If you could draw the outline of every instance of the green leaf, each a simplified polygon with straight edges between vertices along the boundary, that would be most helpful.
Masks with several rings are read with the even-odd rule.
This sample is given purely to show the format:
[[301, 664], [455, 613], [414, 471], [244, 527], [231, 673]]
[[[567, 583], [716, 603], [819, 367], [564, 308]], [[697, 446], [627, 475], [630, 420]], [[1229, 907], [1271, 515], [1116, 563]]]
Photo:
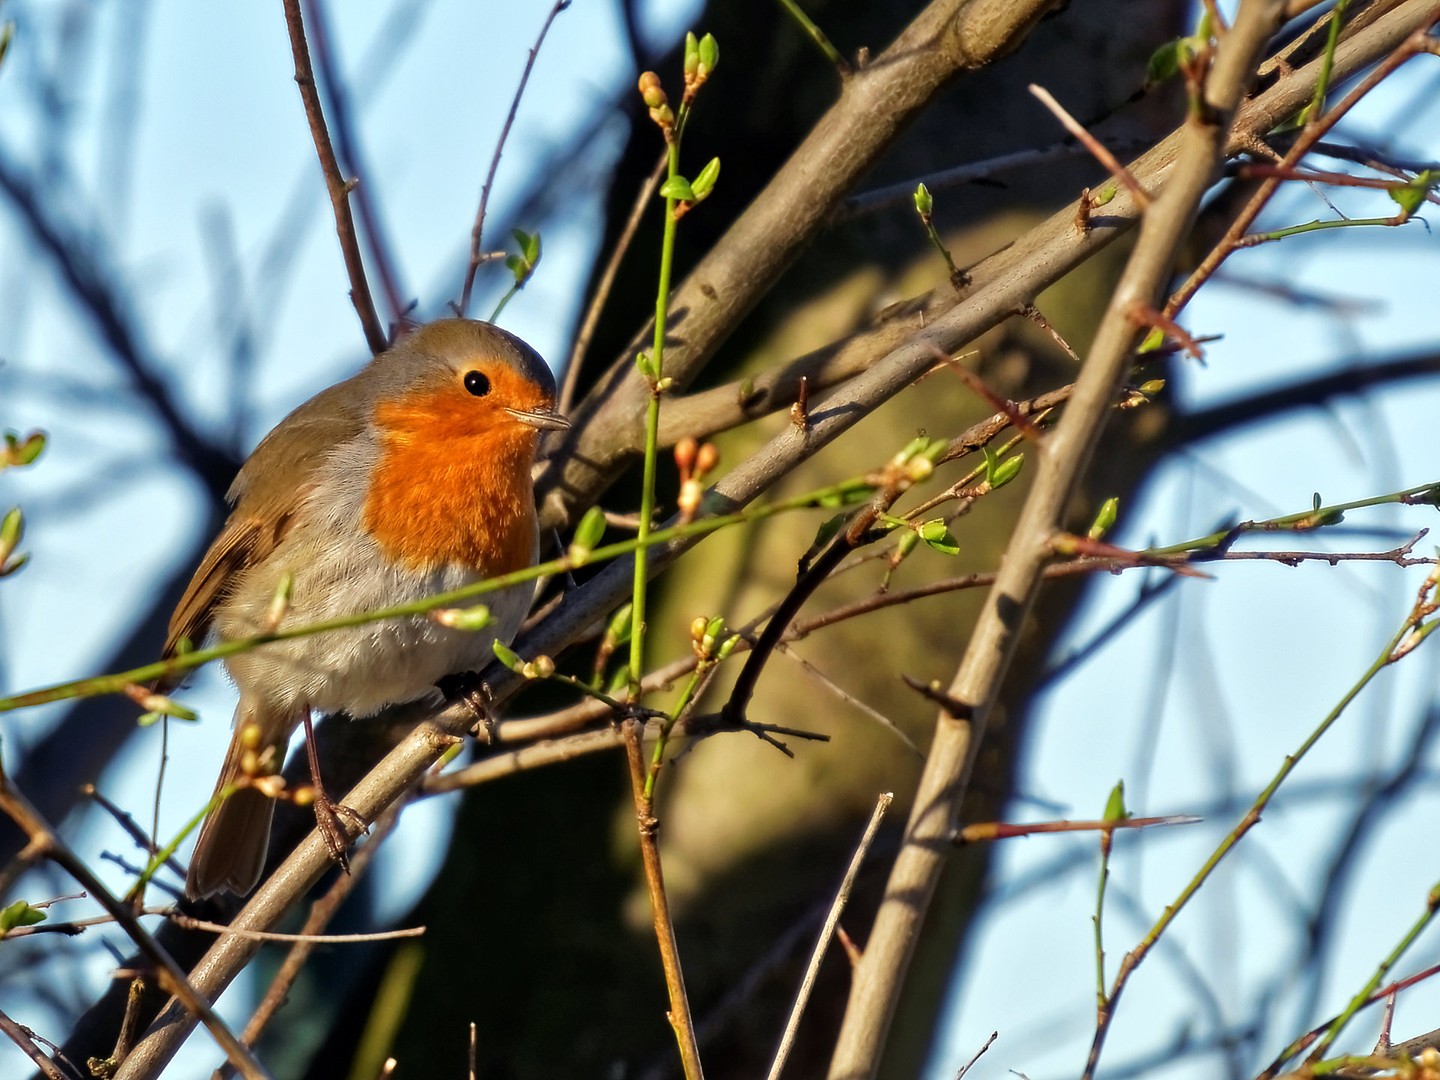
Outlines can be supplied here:
[[946, 555], [958, 555], [960, 549], [958, 543], [943, 519], [936, 519], [923, 523], [918, 529], [919, 538], [932, 549]]
[[1025, 458], [1024, 454], [1020, 453], [998, 464], [993, 471], [990, 482], [991, 490], [998, 490], [1014, 480], [1022, 470]]
[[512, 233], [520, 253], [506, 257], [506, 265], [513, 275], [516, 287], [522, 287], [535, 270], [541, 257], [541, 240], [540, 233], [530, 234], [518, 229], [513, 229]]
[[516, 241], [521, 254], [532, 266], [539, 262], [541, 255], [541, 237], [539, 232], [529, 234], [517, 228], [512, 230], [512, 235]]
[[0, 522], [0, 561], [18, 545], [23, 535], [24, 525], [22, 511], [16, 507], [8, 511]]
[[633, 607], [631, 603], [626, 603], [619, 608], [612, 617], [607, 627], [605, 638], [616, 647], [622, 646], [630, 640], [633, 621], [632, 617]]
[[846, 524], [849, 515], [842, 513], [835, 515], [828, 519], [819, 527], [810, 547], [811, 552], [817, 552], [827, 546]]
[[26, 927], [43, 922], [47, 919], [46, 913], [22, 900], [13, 903], [0, 910], [0, 938], [19, 927]]
[[1424, 203], [1427, 197], [1440, 181], [1440, 173], [1432, 170], [1423, 170], [1405, 183], [1391, 186], [1386, 189], [1389, 196], [1400, 208], [1407, 217], [1413, 215]]
[[692, 76], [697, 72], [700, 63], [698, 39], [693, 32], [687, 32], [684, 40], [683, 70], [687, 76]]
[[1119, 499], [1112, 496], [1104, 501], [1087, 533], [1088, 537], [1092, 540], [1100, 540], [1107, 534], [1117, 520]]
[[492, 643], [492, 650], [496, 659], [503, 665], [516, 673], [520, 673], [524, 665], [524, 661], [518, 655], [499, 639], [495, 639]]
[[1177, 38], [1163, 44], [1151, 54], [1147, 62], [1145, 81], [1147, 85], [1154, 85], [1168, 80], [1178, 73], [1180, 66], [1181, 45], [1185, 38]]
[[820, 526], [810, 546], [802, 555], [798, 564], [800, 573], [804, 573], [809, 567], [812, 560], [831, 543], [845, 525], [849, 517], [848, 513], [840, 513], [831, 517]]
[[0, 63], [3, 63], [6, 54], [13, 38], [15, 30], [15, 22], [8, 22], [0, 27]]
[[699, 202], [707, 198], [712, 192], [719, 175], [721, 166], [720, 159], [716, 157], [711, 159], [704, 167], [691, 184], [692, 192], [692, 197], [690, 201]]
[[874, 485], [858, 478], [843, 482], [834, 489], [821, 496], [817, 501], [818, 507], [834, 509], [851, 506], [863, 501], [874, 492]]
[[707, 76], [714, 71], [718, 65], [718, 43], [712, 34], [707, 33], [699, 41], [698, 50], [700, 69], [700, 75]]
[[0, 468], [11, 466], [25, 466], [34, 462], [45, 448], [47, 438], [45, 434], [39, 431], [31, 432], [22, 440], [16, 432], [6, 430], [4, 434], [5, 450], [0, 455]]
[[1137, 354], [1147, 354], [1158, 350], [1164, 345], [1165, 339], [1164, 331], [1157, 327], [1151, 329], [1145, 336], [1136, 350]]
[[660, 197], [685, 202], [694, 202], [696, 197], [689, 181], [681, 175], [675, 175], [667, 179], [661, 186], [659, 190]]
[[653, 361], [648, 353], [642, 352], [637, 353], [636, 362], [636, 366], [639, 371], [647, 380], [654, 381], [657, 373]]
[[1120, 780], [1114, 787], [1108, 797], [1104, 815], [1104, 821], [1125, 821], [1131, 816], [1125, 805], [1124, 796], [1124, 781]]
[[482, 604], [475, 604], [467, 607], [438, 609], [430, 616], [446, 627], [462, 631], [471, 632], [479, 631], [490, 625], [493, 620], [489, 608]]
[[926, 184], [920, 182], [915, 190], [913, 197], [916, 211], [923, 218], [927, 218], [933, 213], [933, 198]]
[[571, 546], [572, 550], [579, 548], [588, 551], [594, 548], [603, 536], [606, 528], [606, 518], [603, 510], [597, 506], [591, 506], [576, 527]]

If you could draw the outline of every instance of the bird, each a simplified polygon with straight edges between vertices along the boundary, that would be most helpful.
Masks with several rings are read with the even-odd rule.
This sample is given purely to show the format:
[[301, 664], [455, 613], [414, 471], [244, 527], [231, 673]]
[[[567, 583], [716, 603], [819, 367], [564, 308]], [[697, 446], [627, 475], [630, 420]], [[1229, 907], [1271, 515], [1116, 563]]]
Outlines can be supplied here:
[[[555, 379], [540, 355], [521, 339], [489, 323], [455, 317], [426, 324], [368, 362], [358, 373], [316, 394], [278, 423], [242, 465], [226, 497], [232, 509], [173, 612], [162, 654], [171, 658], [209, 638], [232, 642], [274, 629], [277, 609], [288, 627], [348, 616], [416, 600], [536, 564], [539, 531], [531, 475], [543, 432], [570, 426], [555, 408]], [[266, 644], [223, 660], [239, 694], [229, 748], [214, 791], [238, 785], [204, 820], [189, 867], [185, 893], [197, 900], [225, 891], [246, 896], [258, 883], [266, 859], [274, 801], [259, 778], [279, 770], [290, 735], [315, 712], [365, 718], [391, 705], [440, 695], [435, 683], [448, 675], [481, 669], [493, 656], [492, 641], [511, 643], [534, 597], [533, 582], [478, 596], [492, 617], [481, 633], [452, 628], [422, 615], [397, 618]], [[331, 802], [314, 774], [317, 822], [341, 865], [348, 840], [335, 814], [352, 812]]]

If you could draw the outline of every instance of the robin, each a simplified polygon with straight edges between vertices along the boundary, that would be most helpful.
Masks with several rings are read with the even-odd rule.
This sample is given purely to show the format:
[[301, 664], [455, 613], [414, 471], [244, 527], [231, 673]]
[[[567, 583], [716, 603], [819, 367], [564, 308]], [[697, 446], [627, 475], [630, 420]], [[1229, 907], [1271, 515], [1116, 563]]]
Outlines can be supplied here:
[[[427, 325], [377, 357], [356, 375], [317, 394], [278, 423], [245, 462], [226, 497], [234, 509], [201, 562], [171, 619], [164, 655], [173, 656], [184, 640], [247, 638], [274, 627], [266, 622], [288, 574], [290, 582], [285, 622], [295, 625], [347, 616], [411, 601], [535, 564], [539, 533], [531, 477], [541, 432], [570, 426], [554, 409], [554, 377], [538, 354], [518, 338], [488, 323], [451, 318]], [[198, 899], [225, 890], [245, 895], [259, 882], [268, 843], [274, 801], [247, 779], [278, 769], [291, 733], [315, 711], [365, 717], [393, 704], [426, 698], [445, 675], [481, 669], [492, 657], [491, 641], [511, 642], [534, 596], [528, 583], [483, 596], [492, 620], [482, 633], [448, 628], [422, 616], [386, 620], [262, 646], [224, 661], [240, 693], [232, 738], [215, 790], [242, 785], [211, 812], [200, 831], [186, 881], [187, 894]], [[332, 803], [314, 774], [317, 820], [342, 863], [345, 840]]]

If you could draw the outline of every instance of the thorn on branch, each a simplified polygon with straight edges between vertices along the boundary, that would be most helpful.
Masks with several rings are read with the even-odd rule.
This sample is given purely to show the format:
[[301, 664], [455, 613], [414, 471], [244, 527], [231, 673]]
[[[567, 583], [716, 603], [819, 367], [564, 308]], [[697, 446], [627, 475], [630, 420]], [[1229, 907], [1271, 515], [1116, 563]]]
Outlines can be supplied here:
[[971, 706], [941, 689], [937, 679], [927, 682], [902, 673], [901, 678], [910, 688], [941, 708], [951, 717], [958, 720], [970, 720], [973, 711]]
[[1063, 127], [1083, 145], [1131, 194], [1138, 208], [1142, 211], [1148, 210], [1152, 200], [1132, 173], [1097, 139], [1082, 125], [1046, 90], [1036, 84], [1030, 84], [1029, 90], [1059, 121]]
[[807, 432], [809, 426], [808, 399], [808, 377], [802, 375], [799, 380], [797, 391], [797, 399], [792, 405], [790, 411], [790, 421], [803, 433]]

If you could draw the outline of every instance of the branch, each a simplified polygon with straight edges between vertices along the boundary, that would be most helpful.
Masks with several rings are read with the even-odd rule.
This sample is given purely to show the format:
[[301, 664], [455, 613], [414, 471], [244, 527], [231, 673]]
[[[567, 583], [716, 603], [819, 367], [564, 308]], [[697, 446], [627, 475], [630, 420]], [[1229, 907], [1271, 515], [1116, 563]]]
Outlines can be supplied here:
[[[1031, 301], [1034, 295], [1130, 227], [1136, 212], [1121, 192], [1086, 234], [1076, 235], [1074, 203], [971, 270], [977, 281], [964, 304], [952, 308], [953, 292], [943, 301], [924, 298], [844, 346], [878, 358], [815, 411], [805, 433], [790, 425], [717, 484], [708, 497], [715, 510], [747, 504], [934, 364], [931, 343], [952, 351]], [[342, 800], [368, 820], [402, 795], [454, 739], [474, 726], [476, 716], [467, 704], [453, 703], [436, 712], [410, 707], [395, 714], [418, 718], [414, 729]], [[523, 653], [554, 655], [583, 636], [630, 593], [629, 561], [616, 560], [570, 594], [542, 624], [514, 646]], [[250, 900], [235, 925], [265, 930], [281, 918], [330, 866], [324, 842], [313, 833], [296, 848]], [[1336, 54], [1335, 79], [1345, 78], [1397, 45], [1422, 22], [1427, 10], [1413, 4], [1400, 6], [1342, 43]], [[1314, 71], [1304, 66], [1284, 73], [1266, 92], [1243, 108], [1236, 126], [1246, 135], [1267, 131], [1304, 105], [1314, 88]], [[218, 994], [246, 964], [257, 947], [238, 938], [217, 942], [192, 973], [194, 984], [208, 994]], [[611, 398], [603, 418], [595, 409], [581, 445], [595, 446], [600, 461], [612, 461], [612, 447], [624, 445], [624, 425], [633, 426], [633, 411], [622, 415], [615, 392], [623, 382], [612, 377], [596, 393]], [[194, 1024], [172, 1004], [151, 1027], [131, 1060], [147, 1059], [149, 1071], [163, 1067]], [[1176, 133], [1130, 167], [1147, 189], [1171, 170], [1182, 136]], [[593, 495], [609, 465], [576, 474], [564, 497], [546, 508], [547, 523], [560, 520], [570, 507]], [[849, 92], [872, 106], [880, 84], [870, 82], [884, 65], [877, 63], [853, 79]], [[652, 550], [649, 565], [659, 574], [693, 543], [678, 539]], [[518, 677], [496, 665], [480, 674], [502, 699], [518, 686]], [[561, 464], [551, 463], [544, 490], [572, 481]], [[763, 194], [751, 207], [779, 217], [790, 211]], [[671, 351], [671, 356], [694, 357], [695, 338]], [[754, 301], [747, 282], [736, 287], [746, 307]], [[753, 253], [736, 249], [726, 257], [745, 263]], [[755, 247], [768, 259], [772, 247], [767, 237]], [[122, 1080], [155, 1074], [138, 1068]], [[680, 290], [700, 290], [694, 276]], [[791, 161], [815, 164], [816, 158], [799, 155]], [[832, 117], [827, 141], [837, 138]], [[701, 293], [699, 308], [711, 304]]]
[[[925, 370], [918, 361], [922, 337], [951, 354], [1034, 302], [1036, 296], [1126, 232], [1138, 221], [1138, 210], [1123, 190], [1081, 231], [1075, 225], [1081, 203], [1074, 202], [968, 270], [972, 285], [959, 295], [949, 286], [888, 307], [865, 330], [789, 364], [783, 372], [753, 381], [771, 397], [746, 409], [745, 415], [767, 411], [777, 399], [792, 402], [799, 377], [822, 365], [837, 373], [860, 372], [865, 388], [847, 396], [846, 406], [870, 397], [878, 380], [894, 380], [890, 392], [873, 398], [872, 408]], [[881, 71], [904, 70], [909, 58], [886, 66], [878, 61], [855, 76], [846, 94], [776, 178], [674, 294], [671, 310], [684, 310], [683, 338], [667, 346], [667, 370], [682, 387], [708, 360], [724, 336], [712, 323], [718, 304], [737, 321], [786, 266], [772, 262], [777, 251], [790, 251], [794, 230], [831, 189], [811, 189], [801, 179], [817, 174], [828, 180], [848, 166], [849, 143], [867, 136], [844, 126], [861, 122], [850, 113], [888, 90], [868, 85]], [[537, 484], [544, 527], [557, 527], [595, 499], [639, 450], [633, 417], [644, 405], [644, 387], [632, 380], [633, 349], [603, 377], [577, 413], [570, 439], [547, 464]], [[1302, 108], [1313, 94], [1317, 62], [1286, 69], [1266, 91], [1242, 106], [1228, 152], [1238, 152]], [[1390, 51], [1425, 21], [1429, 6], [1411, 2], [1392, 9], [1342, 40], [1335, 54], [1333, 79], [1343, 80]], [[1128, 166], [1146, 190], [1158, 190], [1174, 165], [1182, 132], [1176, 131]], [[696, 423], [735, 423], [732, 402], [711, 391], [666, 403], [675, 418], [694, 405]], [[662, 442], [685, 435], [662, 416]], [[843, 410], [837, 398], [827, 403], [820, 415]], [[831, 144], [845, 140], [843, 152]]]
[[468, 310], [475, 277], [479, 267], [485, 260], [482, 254], [483, 227], [490, 193], [502, 153], [540, 49], [556, 17], [569, 6], [571, 0], [556, 0], [544, 22], [534, 45], [530, 50], [518, 85], [491, 159], [486, 178], [482, 186], [480, 201], [472, 233], [471, 253], [458, 306], [458, 314], [463, 318]]
[[961, 707], [939, 711], [934, 739], [902, 844], [860, 964], [832, 1062], [830, 1077], [854, 1080], [875, 1075], [906, 970], [919, 937], [925, 913], [947, 859], [945, 844], [954, 831], [954, 816], [966, 791], [973, 746], [978, 745], [1052, 551], [1052, 541], [1129, 369], [1138, 329], [1132, 316], [1137, 305], [1154, 306], [1200, 203], [1225, 155], [1230, 125], [1268, 37], [1279, 22], [1281, 0], [1247, 0], [1216, 54], [1202, 107], [1180, 132], [1173, 171], [1145, 215], [1137, 245], [1116, 288], [1065, 412], [1044, 445], [1034, 482], [1011, 537], [994, 587], [990, 591], [948, 693]]
[[[844, 92], [770, 183], [672, 294], [669, 305], [677, 339], [667, 346], [666, 373], [682, 388], [695, 378], [733, 330], [827, 222], [829, 216], [902, 130], [959, 72], [978, 69], [1015, 48], [1055, 2], [1051, 0], [933, 0], [880, 56], [847, 80]], [[550, 525], [612, 480], [633, 448], [633, 417], [643, 411], [649, 390], [634, 368], [633, 356], [652, 333], [648, 327], [639, 331], [576, 415], [577, 430], [550, 464], [540, 482], [541, 493], [554, 499], [544, 524]]]
[[301, 0], [311, 27], [318, 77], [331, 106], [338, 152], [337, 176], [341, 167], [353, 178], [347, 185], [347, 191], [353, 190], [355, 201], [389, 310], [391, 327], [397, 327], [408, 307], [403, 288], [398, 281], [395, 263], [369, 189], [360, 179], [369, 172], [363, 165], [360, 144], [353, 130], [347, 97], [340, 84], [337, 65], [333, 57], [322, 0]]
[[157, 977], [192, 1024], [200, 1020], [246, 1080], [267, 1080], [268, 1074], [247, 1048], [242, 1045], [214, 1011], [206, 997], [196, 989], [176, 962], [139, 923], [130, 907], [112, 894], [63, 841], [10, 781], [0, 766], [0, 809], [19, 825], [31, 839], [24, 855], [31, 861], [50, 860], [65, 871], [116, 920], [154, 969]]
[[353, 183], [344, 180], [331, 142], [312, 68], [301, 9], [301, 0], [283, 0], [286, 23], [295, 65], [295, 81], [299, 87], [306, 117], [325, 180], [336, 222], [337, 233], [351, 288], [350, 295], [371, 352], [377, 355], [387, 347], [388, 339], [375, 308], [366, 277], [361, 253], [348, 198]]

